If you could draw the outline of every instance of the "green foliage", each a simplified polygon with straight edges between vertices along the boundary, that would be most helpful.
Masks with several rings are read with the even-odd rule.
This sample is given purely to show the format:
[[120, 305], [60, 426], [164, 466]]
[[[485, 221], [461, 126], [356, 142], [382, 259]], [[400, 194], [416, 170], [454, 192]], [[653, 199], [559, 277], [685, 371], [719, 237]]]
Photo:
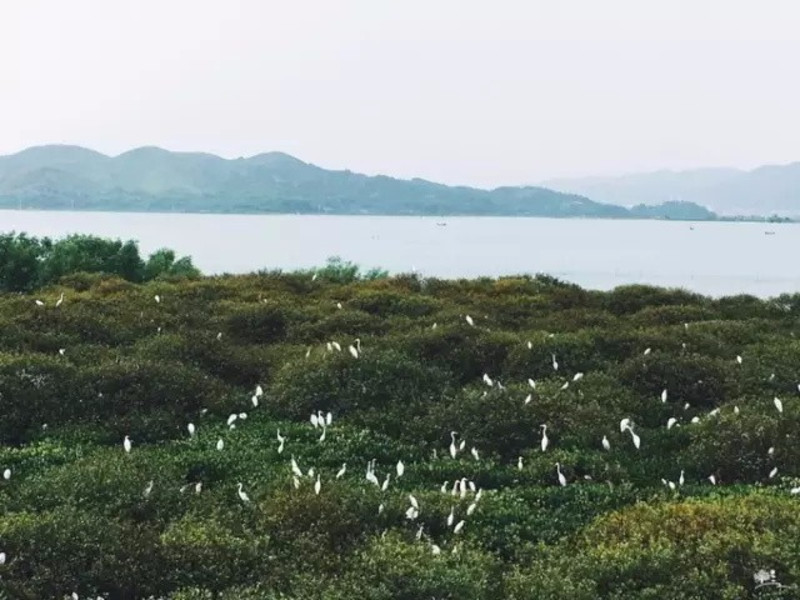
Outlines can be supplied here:
[[[796, 598], [800, 583], [797, 504], [800, 416], [800, 343], [796, 339], [797, 297], [708, 299], [679, 291], [636, 286], [594, 293], [544, 276], [453, 281], [367, 274], [339, 260], [315, 272], [198, 278], [167, 250], [137, 263], [131, 244], [74, 237], [60, 243], [6, 235], [0, 239], [0, 282], [11, 293], [0, 296], [0, 475], [0, 548], [0, 598], [62, 598], [72, 593], [115, 600], [163, 598], [190, 600], [509, 599], [671, 599]], [[756, 589], [751, 575], [759, 569], [774, 569], [782, 586]], [[15, 293], [40, 286], [42, 274], [59, 280], [31, 295]], [[332, 423], [313, 428], [308, 417], [331, 412]], [[618, 425], [629, 418], [641, 445]], [[541, 450], [543, 424], [547, 425], [548, 448]], [[413, 494], [420, 514], [407, 513]], [[130, 454], [122, 448], [125, 436], [134, 442]]]

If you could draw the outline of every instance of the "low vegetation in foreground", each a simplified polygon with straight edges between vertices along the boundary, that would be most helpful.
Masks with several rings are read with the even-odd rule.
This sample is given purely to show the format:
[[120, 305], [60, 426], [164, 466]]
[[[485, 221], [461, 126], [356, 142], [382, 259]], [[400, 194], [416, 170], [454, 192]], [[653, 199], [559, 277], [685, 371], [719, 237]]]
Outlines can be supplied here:
[[800, 442], [800, 342], [797, 338], [800, 294], [764, 301], [744, 296], [715, 300], [676, 290], [626, 286], [607, 293], [587, 291], [544, 276], [448, 281], [375, 273], [365, 278], [346, 264], [304, 273], [192, 278], [158, 277], [145, 284], [102, 275], [70, 274], [29, 294], [4, 293], [0, 302], [0, 597], [207, 600], [337, 600], [732, 599], [800, 597]]

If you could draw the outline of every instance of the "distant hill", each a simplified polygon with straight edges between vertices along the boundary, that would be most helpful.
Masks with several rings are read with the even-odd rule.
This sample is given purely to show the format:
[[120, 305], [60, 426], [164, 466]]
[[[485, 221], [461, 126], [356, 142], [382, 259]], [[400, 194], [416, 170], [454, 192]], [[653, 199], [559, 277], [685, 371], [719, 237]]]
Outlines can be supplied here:
[[384, 176], [368, 176], [347, 171], [326, 170], [277, 151], [231, 161], [210, 154], [173, 152], [153, 147], [143, 147], [112, 157], [82, 147], [53, 145], [30, 148], [14, 155], [0, 156], [0, 208], [246, 213], [371, 214], [382, 215], [506, 215], [511, 216], [712, 219], [714, 214], [698, 206], [672, 203], [662, 207], [629, 209], [539, 187], [503, 187], [492, 190], [448, 186], [419, 179], [402, 180]]
[[544, 182], [545, 186], [562, 192], [586, 195], [597, 201], [628, 206], [639, 204], [659, 204], [673, 200], [680, 200], [704, 206], [721, 215], [777, 215], [795, 217], [800, 216], [800, 162], [777, 166], [765, 166], [749, 171], [733, 169], [702, 169], [683, 171], [661, 171], [626, 175], [619, 177], [592, 177], [569, 179], [555, 179]]

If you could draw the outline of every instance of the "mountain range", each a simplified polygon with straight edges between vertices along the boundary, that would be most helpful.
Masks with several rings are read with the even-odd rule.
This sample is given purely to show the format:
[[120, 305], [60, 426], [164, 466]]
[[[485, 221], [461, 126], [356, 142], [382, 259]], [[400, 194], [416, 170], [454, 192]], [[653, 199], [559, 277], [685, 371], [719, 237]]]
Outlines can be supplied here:
[[554, 179], [543, 182], [544, 186], [558, 191], [585, 195], [597, 201], [628, 206], [639, 204], [659, 204], [666, 201], [677, 200], [695, 203], [704, 206], [721, 215], [757, 215], [762, 216], [777, 215], [797, 218], [800, 214], [800, 162], [791, 164], [763, 166], [749, 171], [729, 168], [712, 168], [681, 171], [660, 171], [625, 175], [618, 177], [591, 177], [567, 179]]
[[154, 147], [141, 147], [113, 157], [78, 146], [50, 145], [34, 147], [12, 155], [0, 156], [0, 208], [245, 213], [360, 214], [393, 215], [490, 215], [568, 217], [714, 219], [715, 214], [693, 203], [668, 201], [657, 206], [624, 207], [542, 187], [501, 187], [489, 190], [460, 186], [448, 186], [420, 179], [403, 180], [384, 176], [369, 176], [347, 171], [327, 170], [280, 152], [270, 152], [246, 158], [226, 159], [211, 154], [174, 152]]

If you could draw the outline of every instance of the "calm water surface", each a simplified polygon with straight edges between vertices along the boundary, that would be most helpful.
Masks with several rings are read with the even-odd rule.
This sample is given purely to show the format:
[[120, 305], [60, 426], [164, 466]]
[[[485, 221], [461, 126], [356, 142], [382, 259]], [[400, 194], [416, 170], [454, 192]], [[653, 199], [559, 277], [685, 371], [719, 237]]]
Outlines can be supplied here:
[[727, 223], [520, 218], [224, 215], [23, 211], [0, 211], [0, 231], [24, 231], [34, 235], [58, 237], [75, 232], [138, 240], [144, 254], [165, 246], [192, 256], [196, 265], [206, 273], [240, 273], [266, 268], [296, 269], [322, 265], [328, 257], [337, 255], [367, 267], [379, 266], [396, 273], [413, 271], [444, 278], [487, 276], [543, 272], [594, 289], [609, 289], [622, 284], [639, 283], [686, 288], [711, 295], [748, 294], [771, 296], [800, 290], [800, 224]]

